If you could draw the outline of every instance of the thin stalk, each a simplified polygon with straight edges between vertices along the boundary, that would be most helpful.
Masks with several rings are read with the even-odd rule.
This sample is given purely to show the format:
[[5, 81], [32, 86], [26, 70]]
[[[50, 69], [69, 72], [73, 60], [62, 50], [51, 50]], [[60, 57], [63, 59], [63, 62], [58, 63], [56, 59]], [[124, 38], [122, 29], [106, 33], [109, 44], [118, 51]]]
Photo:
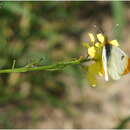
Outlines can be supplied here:
[[80, 58], [78, 59], [69, 61], [56, 63], [56, 64], [47, 65], [41, 66], [25, 67], [27, 66], [18, 68], [7, 69], [4, 69], [0, 70], [0, 73], [8, 73], [19, 72], [23, 72], [38, 71], [44, 71], [42, 70], [47, 71], [53, 71], [60, 70], [66, 67], [67, 66], [72, 65], [76, 65], [80, 64], [84, 62], [90, 61], [90, 59], [86, 58]]

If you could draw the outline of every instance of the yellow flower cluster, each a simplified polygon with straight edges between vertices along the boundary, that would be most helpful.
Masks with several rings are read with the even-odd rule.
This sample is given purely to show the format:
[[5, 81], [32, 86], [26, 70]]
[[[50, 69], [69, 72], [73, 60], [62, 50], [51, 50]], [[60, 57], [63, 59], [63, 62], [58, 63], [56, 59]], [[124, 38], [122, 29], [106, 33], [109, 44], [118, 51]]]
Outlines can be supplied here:
[[[87, 52], [89, 57], [95, 60], [96, 61], [92, 64], [88, 66], [83, 66], [83, 67], [86, 72], [86, 76], [87, 80], [91, 86], [95, 87], [96, 85], [96, 76], [98, 75], [102, 76], [104, 75], [104, 71], [102, 63], [103, 62], [102, 59], [102, 49], [105, 44], [111, 44], [115, 46], [119, 46], [119, 42], [118, 44], [117, 40], [113, 40], [109, 41], [107, 40], [107, 36], [106, 38], [103, 34], [100, 33], [96, 35], [96, 40], [93, 34], [91, 33], [90, 33], [88, 34], [90, 39], [89, 43], [85, 42], [83, 43], [83, 47], [84, 45], [87, 49]], [[91, 47], [90, 45], [91, 43]]]

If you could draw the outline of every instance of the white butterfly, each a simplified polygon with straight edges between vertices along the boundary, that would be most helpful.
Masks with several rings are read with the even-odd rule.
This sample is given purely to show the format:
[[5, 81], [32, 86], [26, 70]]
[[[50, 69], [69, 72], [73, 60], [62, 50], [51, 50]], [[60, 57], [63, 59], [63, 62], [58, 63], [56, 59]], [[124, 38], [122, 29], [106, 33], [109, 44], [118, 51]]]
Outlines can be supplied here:
[[102, 55], [102, 59], [104, 71], [105, 79], [107, 82], [109, 79], [110, 76], [113, 80], [117, 80], [121, 78], [121, 76], [130, 72], [130, 60], [126, 54], [118, 47], [110, 44], [106, 44], [103, 46]]

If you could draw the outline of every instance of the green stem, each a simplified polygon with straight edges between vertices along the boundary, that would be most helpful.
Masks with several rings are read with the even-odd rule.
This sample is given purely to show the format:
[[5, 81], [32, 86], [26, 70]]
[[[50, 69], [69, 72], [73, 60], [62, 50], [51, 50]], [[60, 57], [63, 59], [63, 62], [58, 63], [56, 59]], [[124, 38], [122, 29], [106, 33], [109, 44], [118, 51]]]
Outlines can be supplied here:
[[66, 66], [80, 64], [84, 62], [90, 61], [90, 59], [86, 58], [80, 58], [75, 60], [64, 62], [60, 62], [55, 64], [49, 65], [40, 66], [34, 67], [24, 67], [18, 68], [6, 69], [0, 70], [0, 73], [6, 73], [19, 72], [23, 72], [36, 71], [40, 71], [44, 70], [49, 71], [53, 71], [60, 70], [66, 67]]

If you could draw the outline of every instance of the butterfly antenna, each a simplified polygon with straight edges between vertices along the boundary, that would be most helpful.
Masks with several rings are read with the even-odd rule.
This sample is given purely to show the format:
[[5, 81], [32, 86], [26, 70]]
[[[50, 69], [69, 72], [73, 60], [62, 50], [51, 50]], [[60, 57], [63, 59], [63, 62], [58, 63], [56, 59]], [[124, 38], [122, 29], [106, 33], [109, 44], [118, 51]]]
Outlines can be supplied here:
[[116, 32], [118, 27], [119, 27], [119, 24], [116, 24], [113, 29], [112, 32], [114, 36]]

